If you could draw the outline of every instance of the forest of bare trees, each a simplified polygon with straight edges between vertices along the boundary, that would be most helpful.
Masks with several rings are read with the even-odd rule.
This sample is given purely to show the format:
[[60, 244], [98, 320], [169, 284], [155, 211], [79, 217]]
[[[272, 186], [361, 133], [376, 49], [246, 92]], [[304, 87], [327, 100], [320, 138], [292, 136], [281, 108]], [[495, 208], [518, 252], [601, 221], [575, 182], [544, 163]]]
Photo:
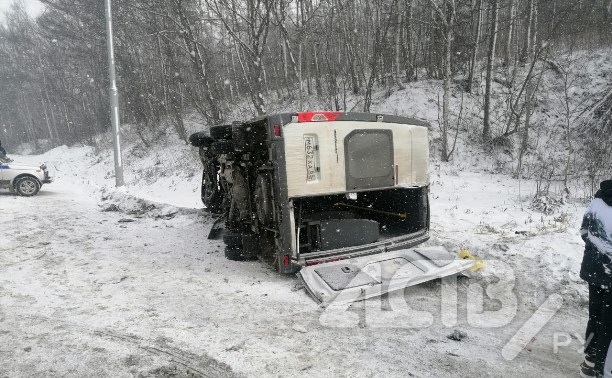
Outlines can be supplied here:
[[[481, 142], [494, 143], [514, 133], [527, 140], [534, 97], [541, 79], [541, 63], [556, 69], [555, 55], [565, 50], [588, 50], [612, 45], [612, 0], [157, 0], [114, 1], [115, 46], [123, 122], [133, 123], [140, 132], [167, 121], [182, 139], [187, 139], [184, 117], [187, 111], [195, 111], [210, 124], [227, 121], [232, 107], [248, 98], [253, 115], [265, 114], [270, 100], [292, 101], [302, 111], [305, 98], [317, 96], [332, 110], [346, 110], [346, 94], [361, 97], [357, 111], [370, 111], [373, 91], [383, 88], [389, 91], [403, 88], [406, 83], [426, 79], [443, 79], [444, 94], [441, 106], [442, 160], [447, 160], [452, 152], [450, 108], [451, 91], [458, 87], [466, 93], [483, 91], [484, 103], [480, 127]], [[0, 27], [0, 137], [14, 144], [45, 139], [53, 145], [83, 141], [110, 128], [107, 89], [106, 41], [103, 2], [98, 0], [40, 0], [47, 8], [36, 20], [29, 17], [18, 1], [6, 16], [6, 24]], [[497, 81], [507, 88], [508, 117], [502, 123], [491, 120], [492, 81]], [[591, 114], [591, 122], [600, 125], [600, 129], [610, 131], [611, 94]], [[502, 78], [492, 73], [501, 68], [505, 74]], [[528, 74], [516, 75], [518, 67]]]

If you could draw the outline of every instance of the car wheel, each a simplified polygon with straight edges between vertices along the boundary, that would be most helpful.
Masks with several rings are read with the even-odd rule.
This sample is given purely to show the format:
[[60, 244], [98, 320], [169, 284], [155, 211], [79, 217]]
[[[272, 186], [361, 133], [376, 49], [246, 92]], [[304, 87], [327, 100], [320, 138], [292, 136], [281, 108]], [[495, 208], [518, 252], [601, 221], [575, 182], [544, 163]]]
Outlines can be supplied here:
[[242, 237], [241, 233], [235, 232], [228, 232], [223, 235], [223, 240], [227, 247], [230, 248], [241, 249], [242, 247]]
[[15, 190], [19, 195], [23, 196], [28, 197], [36, 195], [40, 191], [41, 185], [38, 180], [32, 177], [22, 177], [16, 181], [15, 186]]
[[255, 260], [260, 253], [261, 249], [260, 247], [260, 243], [258, 235], [251, 233], [246, 233], [242, 235], [242, 245], [243, 255], [245, 260]]
[[228, 232], [223, 235], [223, 240], [226, 245], [225, 251], [224, 251], [226, 259], [233, 261], [243, 261], [244, 259], [243, 251], [242, 246], [242, 237], [241, 233], [237, 232]]
[[203, 132], [197, 132], [192, 134], [191, 134], [188, 139], [190, 144], [196, 147], [205, 148], [209, 148], [210, 146], [214, 141], [214, 139]]
[[222, 140], [212, 143], [212, 144], [210, 149], [212, 153], [217, 155], [226, 154], [234, 152], [234, 147], [232, 141], [228, 140]]
[[210, 135], [213, 139], [218, 140], [231, 140], [232, 138], [232, 125], [218, 125], [216, 126], [211, 126], [210, 129]]
[[206, 206], [207, 210], [213, 213], [219, 213], [221, 209], [222, 202], [223, 196], [221, 191], [218, 185], [218, 179], [216, 170], [213, 163], [210, 166], [203, 170], [202, 178], [201, 193], [201, 198], [204, 205]]
[[250, 144], [249, 135], [250, 125], [239, 123], [234, 123], [232, 126], [232, 139], [235, 149], [241, 151], [249, 151], [251, 146]]
[[232, 261], [243, 261], [244, 259], [241, 248], [236, 248], [226, 247], [225, 250], [224, 255], [225, 253], [225, 258]]

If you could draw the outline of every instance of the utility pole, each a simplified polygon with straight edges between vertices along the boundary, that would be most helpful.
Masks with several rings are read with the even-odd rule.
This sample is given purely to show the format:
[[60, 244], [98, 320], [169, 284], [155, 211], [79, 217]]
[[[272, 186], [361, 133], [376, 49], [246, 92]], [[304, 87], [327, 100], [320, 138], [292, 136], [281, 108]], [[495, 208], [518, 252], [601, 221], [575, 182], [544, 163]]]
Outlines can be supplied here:
[[112, 13], [111, 12], [111, 0], [105, 0], [107, 36], [108, 58], [109, 71], [110, 89], [109, 88], [111, 114], [112, 130], [114, 154], [115, 171], [116, 187], [124, 186], [123, 166], [120, 143], [120, 129], [118, 96], [118, 92], [116, 83], [115, 64], [113, 42]]

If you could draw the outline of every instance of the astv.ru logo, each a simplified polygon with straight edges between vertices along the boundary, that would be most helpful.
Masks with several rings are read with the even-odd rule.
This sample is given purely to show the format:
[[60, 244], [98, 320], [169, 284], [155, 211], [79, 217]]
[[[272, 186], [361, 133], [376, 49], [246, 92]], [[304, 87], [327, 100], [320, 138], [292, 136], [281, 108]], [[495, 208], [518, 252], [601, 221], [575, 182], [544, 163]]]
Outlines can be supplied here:
[[[320, 324], [327, 327], [357, 327], [364, 322], [366, 327], [379, 328], [427, 328], [434, 324], [435, 315], [429, 311], [417, 310], [410, 307], [403, 295], [402, 289], [386, 297], [384, 310], [380, 296], [363, 301], [364, 305], [363, 321], [355, 311], [351, 311], [352, 302], [344, 296], [342, 302], [331, 300], [319, 317]], [[485, 262], [492, 276], [485, 282], [477, 281], [469, 283], [467, 287], [467, 323], [473, 328], [497, 328], [506, 326], [514, 320], [518, 312], [518, 298], [515, 292], [516, 279], [513, 269], [502, 261], [490, 260]], [[503, 347], [501, 353], [506, 360], [513, 360], [538, 334], [561, 308], [563, 304], [563, 299], [560, 294], [555, 293], [547, 297], [544, 301]], [[442, 324], [446, 327], [454, 327], [458, 324], [459, 292], [457, 276], [442, 278], [440, 297], [440, 316]], [[405, 277], [404, 267], [400, 267], [388, 284], [389, 287], [397, 287], [395, 277]], [[493, 310], [485, 309], [485, 300], [496, 301], [499, 305]]]

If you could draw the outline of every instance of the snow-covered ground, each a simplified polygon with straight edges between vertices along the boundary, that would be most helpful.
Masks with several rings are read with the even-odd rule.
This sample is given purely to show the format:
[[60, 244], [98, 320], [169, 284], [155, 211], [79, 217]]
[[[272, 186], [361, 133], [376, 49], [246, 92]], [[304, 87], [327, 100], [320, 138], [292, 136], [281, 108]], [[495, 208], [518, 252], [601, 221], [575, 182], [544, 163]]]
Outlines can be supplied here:
[[[294, 276], [282, 276], [258, 262], [232, 262], [224, 259], [222, 242], [206, 240], [212, 221], [202, 210], [199, 197], [200, 167], [196, 152], [169, 132], [144, 134], [150, 146], [146, 147], [128, 127], [124, 141], [126, 188], [113, 190], [113, 162], [108, 135], [98, 137], [97, 146], [60, 146], [42, 155], [11, 156], [20, 162], [47, 163], [56, 180], [31, 199], [0, 193], [0, 376], [142, 376], [146, 377], [239, 376], [463, 377], [468, 376], [517, 377], [532, 376], [577, 377], [586, 318], [587, 289], [578, 276], [584, 246], [577, 233], [589, 191], [573, 183], [571, 200], [554, 205], [547, 215], [532, 208], [536, 181], [512, 179], [515, 148], [485, 154], [477, 142], [481, 97], [464, 97], [464, 117], [451, 163], [438, 163], [438, 96], [441, 86], [439, 81], [420, 81], [387, 96], [383, 90], [375, 93], [372, 111], [422, 118], [432, 123], [431, 203], [432, 207], [432, 245], [441, 244], [456, 252], [465, 247], [485, 261], [485, 269], [458, 280], [454, 291], [452, 281], [426, 283], [369, 303], [356, 303], [338, 315], [314, 303]], [[539, 97], [533, 129], [538, 139], [524, 161], [535, 166], [538, 161], [562, 165], [563, 148], [562, 78], [550, 71], [542, 80], [546, 89]], [[581, 110], [608, 82], [612, 68], [609, 51], [576, 56], [569, 90], [572, 109]], [[503, 127], [502, 103], [495, 105], [494, 132]], [[295, 104], [290, 102], [271, 105], [273, 111], [294, 110]], [[323, 102], [307, 99], [310, 110], [329, 108]], [[189, 132], [204, 129], [195, 118], [187, 122]], [[462, 97], [455, 95], [451, 101], [457, 110]], [[359, 106], [357, 99], [349, 96], [348, 107]], [[460, 342], [447, 338], [456, 331]], [[411, 308], [394, 307], [398, 300]]]
[[[329, 318], [329, 312], [312, 301], [294, 276], [282, 276], [258, 262], [234, 262], [223, 259], [222, 242], [205, 239], [212, 220], [199, 210], [198, 174], [189, 175], [185, 167], [197, 167], [197, 160], [186, 145], [185, 151], [175, 150], [172, 160], [152, 150], [127, 168], [127, 189], [119, 191], [112, 189], [111, 154], [88, 147], [60, 147], [40, 156], [13, 156], [17, 161], [48, 163], [56, 180], [35, 197], [26, 198], [0, 193], [0, 322], [0, 376], [296, 376], [378, 376], [457, 377], [482, 375], [498, 377], [549, 376], [575, 376], [581, 356], [578, 352], [586, 318], [584, 284], [577, 278], [583, 245], [576, 232], [584, 205], [566, 205], [549, 217], [528, 209], [531, 182], [519, 182], [506, 176], [442, 165], [432, 170], [432, 244], [441, 243], [454, 252], [465, 246], [486, 260], [486, 269], [458, 282], [457, 321], [449, 321], [441, 309], [443, 285], [439, 282], [424, 284], [390, 296], [383, 302], [404, 298], [421, 324], [407, 323], [401, 310], [381, 324], [358, 302], [340, 316], [349, 323], [354, 315], [359, 320], [345, 328]], [[496, 312], [516, 298], [516, 315], [509, 313], [498, 327], [480, 325], [467, 315], [473, 296], [473, 285], [495, 289], [495, 282], [509, 273], [516, 277], [514, 289], [484, 301], [483, 310]], [[550, 321], [529, 335], [527, 347], [514, 358], [507, 345], [547, 299], [557, 294], [564, 300]], [[159, 166], [177, 171], [160, 180], [147, 179], [147, 173]], [[459, 342], [446, 337], [458, 329], [468, 335]], [[554, 350], [555, 340], [570, 343]]]

